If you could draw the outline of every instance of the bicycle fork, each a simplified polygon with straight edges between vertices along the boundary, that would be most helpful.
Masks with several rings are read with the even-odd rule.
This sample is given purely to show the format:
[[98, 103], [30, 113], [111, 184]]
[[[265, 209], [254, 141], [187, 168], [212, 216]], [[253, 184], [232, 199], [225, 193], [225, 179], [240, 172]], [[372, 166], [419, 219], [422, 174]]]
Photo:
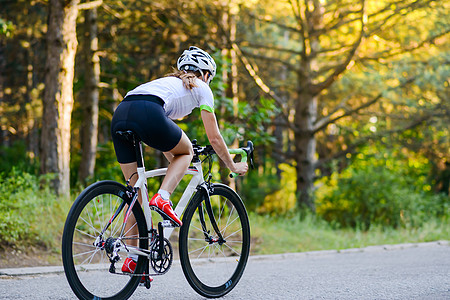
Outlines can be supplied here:
[[[199, 189], [202, 194], [203, 200], [200, 204], [198, 209], [200, 222], [201, 224], [203, 233], [205, 237], [205, 241], [211, 244], [216, 242], [220, 245], [227, 242], [223, 237], [221, 232], [217, 225], [217, 221], [216, 220], [213, 212], [209, 194], [210, 187], [199, 186], [201, 187]], [[215, 238], [211, 235], [209, 230], [207, 229], [205, 219], [203, 207], [205, 207], [207, 213], [212, 227], [217, 234], [217, 238]]]

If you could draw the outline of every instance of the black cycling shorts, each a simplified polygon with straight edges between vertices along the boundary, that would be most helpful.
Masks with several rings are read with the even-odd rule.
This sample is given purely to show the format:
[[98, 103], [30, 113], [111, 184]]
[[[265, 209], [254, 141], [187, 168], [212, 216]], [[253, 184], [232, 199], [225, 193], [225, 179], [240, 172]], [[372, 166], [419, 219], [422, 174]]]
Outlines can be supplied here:
[[112, 119], [111, 130], [112, 138], [118, 162], [121, 163], [129, 163], [137, 161], [134, 147], [132, 143], [124, 138], [118, 135], [116, 131], [132, 130], [147, 145], [164, 152], [172, 150], [180, 141], [182, 134], [182, 129], [166, 116], [163, 106], [164, 104], [163, 100], [156, 96], [148, 95], [133, 95], [125, 98], [119, 105], [115, 111]]

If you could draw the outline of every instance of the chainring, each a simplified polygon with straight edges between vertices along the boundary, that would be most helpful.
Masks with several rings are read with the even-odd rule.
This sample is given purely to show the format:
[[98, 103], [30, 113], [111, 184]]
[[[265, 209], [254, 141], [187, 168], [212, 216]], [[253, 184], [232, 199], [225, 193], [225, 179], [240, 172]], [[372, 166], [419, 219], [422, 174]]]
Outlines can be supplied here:
[[164, 239], [163, 252], [161, 256], [159, 253], [160, 242], [159, 237], [156, 237], [155, 241], [151, 247], [150, 264], [152, 268], [155, 272], [159, 274], [163, 274], [167, 272], [170, 268], [172, 264], [173, 260], [173, 252], [172, 247], [169, 241], [165, 237]]

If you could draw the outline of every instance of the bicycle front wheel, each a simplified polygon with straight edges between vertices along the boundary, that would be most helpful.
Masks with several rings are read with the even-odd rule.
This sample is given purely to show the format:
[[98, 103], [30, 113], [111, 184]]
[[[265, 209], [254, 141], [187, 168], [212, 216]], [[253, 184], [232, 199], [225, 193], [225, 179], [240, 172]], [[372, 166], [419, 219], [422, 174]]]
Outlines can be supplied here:
[[[148, 249], [147, 228], [142, 210], [138, 202], [133, 207], [130, 217], [137, 221], [130, 230], [125, 231], [123, 235], [120, 235], [126, 210], [131, 200], [124, 185], [111, 181], [101, 181], [90, 186], [81, 193], [74, 203], [69, 213], [65, 224], [62, 241], [62, 256], [65, 273], [71, 288], [79, 299], [126, 299], [130, 297], [140, 282], [142, 276], [130, 276], [121, 272], [121, 268], [127, 254], [120, 252], [121, 259], [114, 265], [116, 269], [115, 273], [110, 272], [111, 263], [109, 258], [111, 254], [107, 251], [112, 243], [119, 240], [123, 244], [136, 244], [141, 248]], [[148, 261], [145, 257], [139, 256], [135, 272], [137, 274], [143, 274], [145, 265]], [[105, 227], [109, 226], [107, 230], [101, 234]]]
[[210, 298], [220, 297], [228, 293], [236, 286], [244, 271], [249, 254], [250, 244], [250, 229], [246, 209], [239, 196], [230, 188], [221, 184], [213, 184], [213, 191], [209, 197], [212, 209], [208, 211], [207, 206], [208, 196], [200, 192], [196, 193], [187, 208], [183, 216], [183, 224], [180, 231], [179, 238], [180, 259], [183, 271], [187, 280], [193, 289], [201, 295]]

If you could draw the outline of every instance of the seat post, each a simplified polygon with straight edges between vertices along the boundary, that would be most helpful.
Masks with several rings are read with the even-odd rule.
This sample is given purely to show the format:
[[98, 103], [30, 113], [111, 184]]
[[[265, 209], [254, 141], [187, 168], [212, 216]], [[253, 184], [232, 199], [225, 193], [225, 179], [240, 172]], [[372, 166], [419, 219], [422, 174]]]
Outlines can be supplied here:
[[133, 137], [133, 142], [135, 149], [136, 156], [137, 162], [137, 167], [140, 168], [144, 167], [144, 163], [142, 151], [143, 151], [142, 145], [141, 141], [134, 136]]

